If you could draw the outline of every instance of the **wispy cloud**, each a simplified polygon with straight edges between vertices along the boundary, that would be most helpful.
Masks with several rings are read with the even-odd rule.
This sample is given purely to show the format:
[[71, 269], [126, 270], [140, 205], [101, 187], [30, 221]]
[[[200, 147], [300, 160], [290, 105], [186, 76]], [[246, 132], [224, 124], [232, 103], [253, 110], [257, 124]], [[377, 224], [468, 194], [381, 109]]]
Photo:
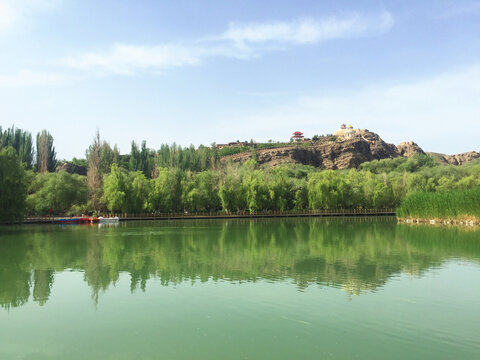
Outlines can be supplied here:
[[168, 68], [195, 65], [199, 63], [201, 58], [195, 49], [177, 45], [140, 46], [123, 44], [116, 44], [104, 53], [88, 53], [75, 57], [67, 57], [63, 62], [70, 67], [80, 69], [96, 69], [101, 72], [126, 75], [131, 75], [138, 72], [147, 71], [159, 72]]
[[21, 70], [17, 73], [12, 75], [0, 75], [0, 87], [4, 88], [7, 87], [18, 87], [41, 86], [52, 85], [61, 83], [69, 78], [66, 75], [58, 73], [41, 72], [29, 70]]
[[386, 32], [393, 26], [394, 22], [392, 15], [387, 11], [375, 16], [356, 14], [340, 17], [331, 17], [323, 19], [303, 19], [286, 22], [276, 22], [260, 24], [230, 24], [229, 28], [222, 34], [199, 39], [189, 44], [163, 44], [153, 45], [115, 44], [103, 51], [74, 55], [63, 59], [62, 63], [72, 68], [95, 71], [102, 74], [110, 74], [131, 75], [143, 72], [160, 73], [170, 68], [197, 65], [207, 58], [218, 57], [245, 59], [260, 56], [266, 52], [276, 50], [275, 45], [290, 46], [312, 44], [328, 40], [377, 35]]
[[286, 22], [279, 21], [268, 23], [245, 24], [231, 23], [229, 29], [219, 38], [237, 43], [257, 43], [274, 42], [292, 44], [309, 44], [327, 40], [365, 36], [386, 32], [393, 26], [394, 22], [392, 15], [386, 11], [381, 14], [373, 17], [360, 14], [351, 14], [345, 17], [332, 17], [321, 19], [305, 18], [307, 19], [298, 19]]

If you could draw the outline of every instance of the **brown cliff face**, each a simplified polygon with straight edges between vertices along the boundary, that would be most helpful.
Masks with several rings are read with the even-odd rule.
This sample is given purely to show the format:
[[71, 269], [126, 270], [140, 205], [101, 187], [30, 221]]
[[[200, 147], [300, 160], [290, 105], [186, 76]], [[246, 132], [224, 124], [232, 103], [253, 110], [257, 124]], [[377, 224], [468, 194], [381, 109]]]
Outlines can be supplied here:
[[[417, 154], [426, 154], [414, 141], [404, 142], [397, 146], [384, 142], [379, 135], [369, 131], [357, 129], [354, 137], [347, 139], [339, 138], [339, 140], [320, 143], [313, 143], [295, 145], [278, 148], [264, 149], [257, 150], [258, 160], [259, 165], [276, 166], [283, 163], [294, 163], [314, 166], [326, 169], [339, 169], [356, 168], [364, 162], [404, 156], [410, 158]], [[432, 153], [426, 153], [433, 157], [443, 164], [461, 165], [473, 160], [480, 158], [480, 153], [474, 151], [455, 155], [448, 155]], [[223, 157], [221, 161], [244, 162], [251, 158], [251, 152], [247, 152]]]
[[[395, 145], [385, 143], [379, 136], [373, 133], [365, 132], [362, 136], [358, 136], [351, 139], [340, 141], [328, 142], [308, 147], [299, 145], [277, 148], [257, 150], [258, 159], [258, 163], [274, 166], [284, 163], [295, 163], [313, 166], [328, 169], [337, 169], [356, 168], [363, 162], [388, 158], [392, 158], [400, 156]], [[251, 158], [251, 153], [242, 153], [224, 157], [223, 156], [222, 161], [244, 162]]]
[[359, 130], [357, 133], [357, 137], [359, 137], [363, 140], [369, 143], [371, 153], [373, 157], [372, 161], [373, 160], [379, 160], [387, 158], [394, 158], [400, 156], [400, 155], [396, 146], [392, 144], [389, 144], [382, 140], [378, 134], [371, 132], [367, 130]]
[[460, 153], [462, 154], [448, 155], [436, 153], [426, 153], [429, 155], [433, 157], [439, 161], [441, 163], [447, 165], [447, 164], [454, 165], [462, 165], [469, 162], [477, 159], [480, 158], [480, 153], [479, 153], [475, 151], [470, 151], [472, 152]]
[[417, 154], [420, 154], [425, 155], [425, 153], [415, 142], [411, 141], [407, 142], [404, 142], [400, 143], [397, 147], [397, 149], [400, 155], [403, 156], [410, 158]]

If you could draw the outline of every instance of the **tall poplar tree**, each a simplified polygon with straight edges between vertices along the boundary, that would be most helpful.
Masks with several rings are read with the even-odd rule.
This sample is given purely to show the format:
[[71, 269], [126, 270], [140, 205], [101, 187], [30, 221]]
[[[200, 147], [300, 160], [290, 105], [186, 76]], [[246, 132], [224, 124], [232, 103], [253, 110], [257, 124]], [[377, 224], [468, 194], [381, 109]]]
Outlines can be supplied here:
[[53, 137], [47, 130], [43, 130], [37, 134], [36, 144], [37, 148], [37, 170], [39, 173], [50, 172], [54, 172], [56, 168], [57, 161], [56, 160], [56, 154], [55, 149], [53, 145]]
[[89, 148], [86, 153], [88, 166], [87, 171], [87, 182], [90, 193], [90, 198], [92, 205], [95, 210], [100, 210], [102, 194], [103, 192], [103, 176], [101, 167], [102, 149], [102, 145], [99, 132], [98, 129], [92, 145]]
[[31, 133], [17, 128], [17, 129], [13, 126], [3, 131], [0, 125], [0, 149], [10, 146], [14, 148], [18, 156], [20, 161], [25, 164], [29, 170], [33, 165], [34, 153], [32, 138]]

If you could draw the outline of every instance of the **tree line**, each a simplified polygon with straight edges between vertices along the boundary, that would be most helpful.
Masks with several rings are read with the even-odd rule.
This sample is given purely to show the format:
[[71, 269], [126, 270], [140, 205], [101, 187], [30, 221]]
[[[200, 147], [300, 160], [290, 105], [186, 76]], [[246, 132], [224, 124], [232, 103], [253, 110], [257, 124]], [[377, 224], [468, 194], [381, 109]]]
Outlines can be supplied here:
[[53, 145], [53, 138], [49, 132], [45, 130], [38, 133], [36, 139], [36, 150], [34, 146], [31, 133], [14, 127], [3, 130], [0, 125], [0, 222], [7, 222], [21, 219], [26, 209], [26, 198], [28, 186], [35, 172], [39, 174], [55, 171], [57, 162], [55, 149]]
[[420, 192], [436, 192], [480, 187], [480, 160], [461, 166], [441, 165], [428, 155], [418, 155], [412, 158], [402, 157], [364, 163], [357, 169], [343, 170], [324, 170], [304, 165], [286, 164], [271, 168], [259, 166], [256, 160], [254, 148], [251, 160], [241, 164], [237, 164], [220, 161], [221, 156], [215, 145], [183, 148], [177, 144], [163, 145], [157, 150], [148, 148], [144, 140], [139, 147], [134, 141], [128, 154], [121, 154], [117, 146], [112, 147], [97, 134], [86, 151], [85, 159], [73, 159], [69, 164], [77, 168], [84, 167], [87, 176], [54, 170], [57, 163], [52, 136], [45, 130], [37, 135], [36, 153], [29, 132], [11, 128], [0, 132], [0, 207], [0, 218], [4, 221], [20, 220], [25, 213], [34, 215], [115, 212], [130, 213], [151, 212], [162, 213], [197, 212], [280, 211], [321, 209], [397, 208], [408, 195]]
[[21, 163], [28, 169], [36, 168], [34, 169], [39, 172], [55, 171], [57, 162], [55, 149], [53, 145], [53, 137], [48, 131], [43, 130], [37, 134], [36, 141], [36, 149], [35, 149], [31, 133], [14, 127], [3, 130], [0, 125], [0, 149], [11, 147], [15, 150]]

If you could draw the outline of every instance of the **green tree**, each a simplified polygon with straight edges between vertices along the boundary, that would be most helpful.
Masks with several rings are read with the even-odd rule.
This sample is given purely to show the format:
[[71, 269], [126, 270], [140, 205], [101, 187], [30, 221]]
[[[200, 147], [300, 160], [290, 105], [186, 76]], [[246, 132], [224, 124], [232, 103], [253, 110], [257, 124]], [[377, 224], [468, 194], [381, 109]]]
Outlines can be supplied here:
[[457, 189], [469, 189], [480, 186], [480, 179], [474, 175], [470, 175], [462, 178], [456, 182], [455, 187]]
[[[438, 180], [438, 184], [436, 188], [436, 191], [442, 191], [453, 190], [455, 186], [455, 183], [453, 179], [448, 177], [443, 176]], [[424, 190], [423, 188], [419, 188], [418, 190]]]
[[312, 209], [337, 209], [352, 206], [350, 200], [353, 195], [351, 184], [333, 170], [327, 170], [317, 173], [312, 173], [308, 180], [309, 204]]
[[131, 191], [131, 185], [130, 180], [124, 170], [120, 169], [117, 164], [112, 164], [110, 173], [106, 176], [103, 187], [104, 199], [108, 210], [116, 212], [117, 211], [126, 212], [130, 211], [129, 202], [129, 195]]
[[24, 163], [27, 169], [31, 169], [33, 164], [34, 154], [33, 144], [32, 139], [31, 133], [14, 127], [13, 125], [12, 127], [3, 131], [0, 126], [0, 149], [10, 146], [14, 148], [19, 158], [20, 162]]
[[182, 207], [182, 202], [181, 198], [182, 194], [181, 187], [181, 183], [184, 176], [183, 172], [179, 169], [160, 167], [158, 170], [158, 176], [154, 179], [151, 182], [150, 190], [148, 200], [148, 208], [152, 211], [157, 211], [162, 213], [175, 212], [181, 211]]
[[426, 176], [425, 178], [422, 174], [416, 173], [410, 173], [407, 178], [406, 181], [406, 185], [407, 193], [410, 193], [418, 191], [423, 191], [426, 189], [427, 181]]
[[394, 206], [394, 198], [392, 188], [383, 183], [378, 183], [375, 187], [372, 200], [373, 207], [377, 209], [385, 208], [389, 208]]
[[293, 207], [294, 196], [295, 194], [293, 191], [293, 183], [289, 179], [287, 175], [288, 169], [282, 167], [278, 167], [278, 168], [271, 170], [266, 179], [270, 201], [269, 209], [273, 210], [277, 210], [284, 211], [288, 209]]
[[97, 129], [96, 135], [92, 144], [86, 151], [86, 156], [88, 165], [87, 174], [87, 179], [90, 195], [91, 206], [98, 211], [102, 209], [106, 205], [102, 202], [103, 196], [103, 176], [110, 171], [110, 168], [114, 161], [114, 152], [107, 142], [101, 140], [99, 132]]
[[130, 174], [130, 180], [131, 184], [129, 198], [129, 207], [131, 212], [138, 213], [142, 212], [147, 209], [148, 203], [148, 196], [150, 192], [150, 184], [148, 180], [145, 176], [141, 171], [137, 171]]
[[194, 174], [189, 172], [182, 182], [182, 201], [186, 210], [197, 212], [202, 211], [217, 211], [220, 207], [220, 199], [218, 196], [218, 191], [217, 187], [218, 181], [216, 177], [216, 173], [212, 171], [205, 171]]
[[53, 145], [53, 137], [47, 130], [43, 130], [37, 134], [36, 144], [37, 148], [37, 171], [41, 173], [46, 172], [54, 172], [56, 168], [57, 163], [56, 158], [56, 154], [55, 149]]
[[260, 170], [255, 170], [250, 172], [243, 178], [243, 182], [242, 186], [244, 190], [247, 208], [251, 213], [262, 210], [267, 209], [270, 201], [270, 193], [266, 181], [264, 172]]
[[243, 210], [246, 208], [245, 197], [243, 192], [242, 181], [240, 175], [236, 169], [228, 169], [227, 173], [223, 173], [221, 177], [218, 191], [218, 195], [220, 199], [222, 209], [226, 212]]
[[29, 194], [27, 200], [29, 212], [38, 215], [45, 215], [49, 213], [50, 208], [54, 214], [65, 214], [70, 211], [75, 212], [78, 210], [72, 208], [74, 207], [86, 209], [86, 205], [88, 194], [87, 182], [85, 176], [74, 174], [70, 174], [64, 171], [52, 173], [42, 173], [36, 175], [29, 189]]
[[27, 189], [25, 178], [25, 171], [23, 167], [20, 163], [18, 155], [13, 147], [7, 147], [0, 150], [0, 222], [22, 221], [25, 212]]

